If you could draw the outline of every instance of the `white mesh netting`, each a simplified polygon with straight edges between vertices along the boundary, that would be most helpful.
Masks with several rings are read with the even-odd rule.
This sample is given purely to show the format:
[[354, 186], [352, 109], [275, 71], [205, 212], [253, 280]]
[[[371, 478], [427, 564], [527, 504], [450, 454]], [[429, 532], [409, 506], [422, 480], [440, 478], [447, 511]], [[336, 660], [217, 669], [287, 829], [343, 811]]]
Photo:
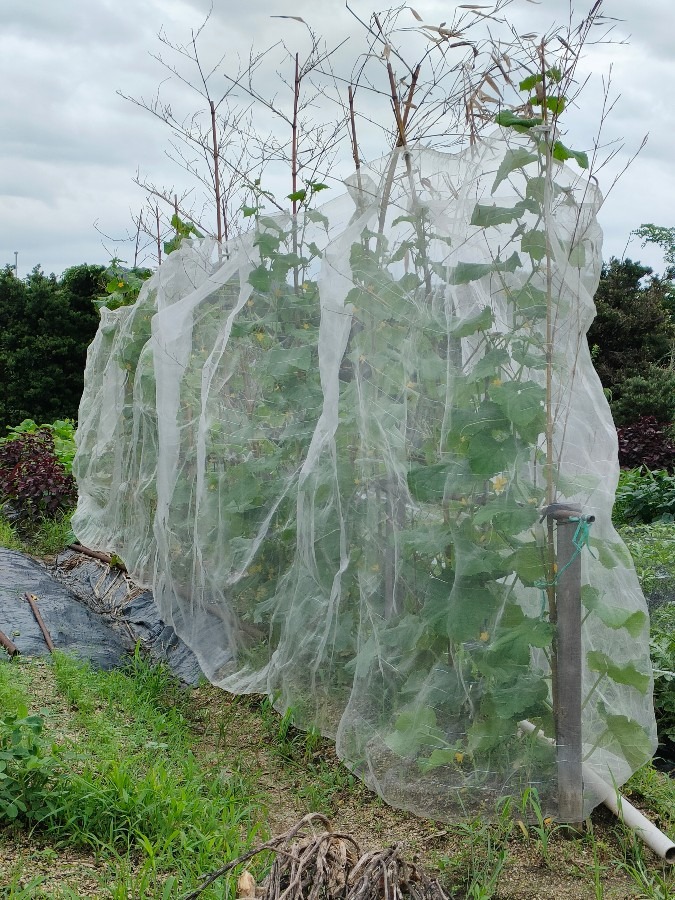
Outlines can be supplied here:
[[[551, 501], [577, 504], [596, 521], [577, 530], [581, 563], [583, 748], [586, 766], [618, 786], [655, 750], [646, 609], [629, 556], [610, 523], [618, 469], [615, 429], [585, 341], [601, 264], [598, 189], [540, 151], [536, 136], [499, 133], [455, 156], [419, 149], [403, 150], [350, 178], [346, 195], [293, 219], [258, 217], [255, 230], [220, 249], [212, 240], [186, 242], [159, 267], [133, 307], [105, 311], [88, 359], [75, 465], [80, 497], [73, 529], [84, 544], [118, 552], [137, 581], [152, 588], [162, 616], [194, 650], [208, 679], [230, 691], [268, 693], [281, 711], [292, 707], [295, 724], [335, 737], [338, 755], [388, 802], [438, 819], [453, 820], [479, 810], [488, 817], [498, 798], [536, 785], [544, 808], [556, 810], [556, 750], [518, 725], [524, 719], [555, 736], [551, 664], [555, 646], [555, 585], [568, 560], [557, 560], [543, 511]], [[600, 800], [587, 784], [585, 812]]]

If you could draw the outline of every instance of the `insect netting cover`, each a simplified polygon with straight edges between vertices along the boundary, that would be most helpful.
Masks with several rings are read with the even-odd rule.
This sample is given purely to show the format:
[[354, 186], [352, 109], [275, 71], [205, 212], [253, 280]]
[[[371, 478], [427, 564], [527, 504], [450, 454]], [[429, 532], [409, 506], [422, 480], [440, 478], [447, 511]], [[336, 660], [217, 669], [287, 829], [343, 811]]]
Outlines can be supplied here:
[[[646, 608], [629, 555], [610, 523], [618, 471], [615, 428], [585, 341], [601, 266], [597, 187], [545, 153], [540, 135], [499, 133], [455, 156], [417, 148], [402, 150], [349, 178], [344, 196], [293, 218], [258, 216], [253, 231], [221, 248], [209, 240], [186, 242], [163, 262], [132, 307], [105, 311], [88, 359], [75, 466], [81, 496], [73, 527], [82, 543], [118, 552], [137, 581], [152, 587], [161, 615], [194, 650], [208, 679], [230, 691], [268, 693], [280, 710], [292, 709], [295, 724], [331, 735], [344, 762], [388, 802], [443, 821], [493, 812], [498, 799], [536, 786], [544, 809], [556, 810], [556, 590], [572, 559], [557, 558], [555, 530], [545, 512], [553, 503], [580, 507], [572, 555], [581, 561], [583, 764], [610, 785], [621, 785], [655, 750]], [[601, 800], [593, 777], [585, 779], [585, 813]]]

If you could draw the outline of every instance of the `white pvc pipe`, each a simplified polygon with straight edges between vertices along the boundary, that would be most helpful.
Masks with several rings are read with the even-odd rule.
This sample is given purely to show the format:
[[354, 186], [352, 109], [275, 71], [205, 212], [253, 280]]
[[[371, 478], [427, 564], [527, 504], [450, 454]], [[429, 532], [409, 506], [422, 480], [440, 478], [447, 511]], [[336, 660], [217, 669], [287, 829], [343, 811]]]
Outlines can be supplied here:
[[[632, 829], [641, 840], [657, 855], [669, 863], [675, 864], [675, 843], [651, 822], [612, 786], [609, 785], [587, 765], [583, 763], [582, 772], [584, 781], [601, 799], [605, 806], [609, 809], [627, 826]], [[552, 738], [548, 738], [531, 722], [524, 720], [519, 723], [521, 729], [529, 733], [537, 732], [538, 737], [554, 746], [555, 742]]]

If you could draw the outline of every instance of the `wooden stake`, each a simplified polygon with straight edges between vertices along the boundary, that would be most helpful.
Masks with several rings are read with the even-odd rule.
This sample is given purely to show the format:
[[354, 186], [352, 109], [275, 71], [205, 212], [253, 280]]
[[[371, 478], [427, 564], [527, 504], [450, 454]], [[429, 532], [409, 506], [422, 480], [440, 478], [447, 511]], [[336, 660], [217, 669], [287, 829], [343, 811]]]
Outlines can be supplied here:
[[574, 506], [562, 506], [549, 512], [548, 519], [556, 523], [556, 546], [557, 568], [556, 601], [557, 623], [556, 634], [557, 682], [555, 715], [558, 779], [558, 819], [581, 831], [583, 821], [582, 730], [581, 726], [582, 694], [581, 676], [582, 668], [581, 623], [581, 555], [574, 539], [581, 516], [581, 508]]
[[30, 606], [34, 616], [43, 635], [50, 653], [54, 652], [55, 648], [49, 632], [42, 618], [36, 603], [37, 597], [29, 593], [25, 593], [24, 596]]
[[113, 565], [120, 570], [124, 572], [128, 571], [121, 560], [114, 563], [111, 555], [100, 551], [92, 550], [78, 543], [73, 543], [68, 545], [68, 548], [74, 551], [98, 560], [103, 562], [112, 567]]
[[5, 633], [0, 630], [0, 644], [8, 653], [11, 657], [21, 654], [18, 648]]

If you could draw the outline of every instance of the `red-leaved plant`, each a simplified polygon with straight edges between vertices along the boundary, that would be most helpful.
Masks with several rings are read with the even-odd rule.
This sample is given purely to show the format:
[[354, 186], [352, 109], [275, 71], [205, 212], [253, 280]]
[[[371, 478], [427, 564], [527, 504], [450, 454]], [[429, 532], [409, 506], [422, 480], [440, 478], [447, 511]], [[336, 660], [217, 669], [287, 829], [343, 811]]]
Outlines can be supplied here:
[[53, 437], [49, 429], [39, 429], [35, 432], [22, 434], [0, 443], [0, 503], [6, 510], [14, 523], [24, 526], [40, 518], [51, 518], [73, 506], [77, 497], [76, 485], [72, 476], [66, 472], [55, 454]]

